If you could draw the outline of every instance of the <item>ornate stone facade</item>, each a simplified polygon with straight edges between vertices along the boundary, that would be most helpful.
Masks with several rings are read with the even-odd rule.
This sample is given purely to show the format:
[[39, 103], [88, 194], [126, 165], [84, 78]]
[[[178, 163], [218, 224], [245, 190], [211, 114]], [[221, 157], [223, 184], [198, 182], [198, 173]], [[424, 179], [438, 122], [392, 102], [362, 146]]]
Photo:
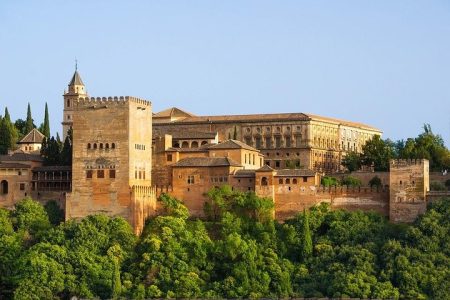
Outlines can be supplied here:
[[166, 134], [178, 135], [182, 133], [195, 132], [210, 132], [217, 133], [219, 142], [230, 138], [237, 139], [261, 151], [265, 158], [265, 162], [274, 169], [281, 169], [294, 167], [299, 168], [310, 169], [321, 172], [329, 173], [342, 170], [341, 161], [349, 151], [361, 152], [363, 145], [375, 135], [382, 135], [381, 131], [368, 125], [302, 113], [268, 114], [209, 116], [195, 116], [176, 108], [172, 108], [153, 115], [153, 135], [157, 137]]

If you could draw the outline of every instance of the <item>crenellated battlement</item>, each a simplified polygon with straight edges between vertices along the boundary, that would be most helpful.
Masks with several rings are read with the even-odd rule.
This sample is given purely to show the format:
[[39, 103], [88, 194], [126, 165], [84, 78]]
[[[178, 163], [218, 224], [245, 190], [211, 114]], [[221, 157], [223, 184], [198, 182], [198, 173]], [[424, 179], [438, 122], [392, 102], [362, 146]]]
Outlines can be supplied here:
[[127, 96], [117, 96], [111, 97], [80, 97], [74, 101], [74, 106], [78, 108], [90, 108], [98, 106], [114, 106], [127, 105], [130, 103], [135, 103], [141, 105], [147, 106], [151, 106], [151, 102], [137, 97]]
[[397, 168], [409, 166], [412, 166], [419, 165], [417, 166], [424, 165], [427, 160], [425, 159], [394, 159], [390, 160], [390, 168]]

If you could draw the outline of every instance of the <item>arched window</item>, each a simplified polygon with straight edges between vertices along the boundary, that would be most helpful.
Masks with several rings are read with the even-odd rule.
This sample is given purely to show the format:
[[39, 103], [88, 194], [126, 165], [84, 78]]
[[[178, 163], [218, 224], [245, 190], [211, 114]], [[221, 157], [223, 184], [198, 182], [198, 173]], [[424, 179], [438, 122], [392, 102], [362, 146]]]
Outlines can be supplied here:
[[193, 141], [191, 144], [191, 148], [198, 148], [198, 142], [197, 141]]
[[208, 142], [206, 141], [202, 141], [201, 144], [202, 146], [208, 144]]
[[93, 148], [96, 149], [97, 149], [97, 144], [95, 142]]
[[279, 179], [279, 184], [283, 184], [283, 179]]
[[268, 182], [267, 177], [262, 177], [261, 181], [261, 185], [263, 186], [267, 186], [268, 184]]
[[115, 143], [112, 143], [111, 146], [112, 149], [115, 149]]
[[99, 148], [102, 149], [103, 149], [103, 143], [100, 143]]
[[178, 148], [180, 147], [180, 144], [178, 143], [174, 143], [173, 147]]
[[67, 100], [67, 107], [70, 107], [70, 100]]
[[286, 180], [286, 184], [290, 184], [290, 179], [288, 177]]
[[181, 146], [181, 148], [189, 148], [189, 143], [186, 141], [184, 141]]
[[297, 179], [293, 179], [292, 183], [295, 184], [297, 184]]
[[106, 149], [109, 149], [109, 143], [106, 143], [105, 146]]
[[87, 145], [87, 149], [91, 149], [91, 144], [89, 142]]
[[4, 181], [1, 181], [0, 186], [0, 194], [4, 194], [2, 195], [8, 194], [8, 182], [6, 180], [2, 180]]

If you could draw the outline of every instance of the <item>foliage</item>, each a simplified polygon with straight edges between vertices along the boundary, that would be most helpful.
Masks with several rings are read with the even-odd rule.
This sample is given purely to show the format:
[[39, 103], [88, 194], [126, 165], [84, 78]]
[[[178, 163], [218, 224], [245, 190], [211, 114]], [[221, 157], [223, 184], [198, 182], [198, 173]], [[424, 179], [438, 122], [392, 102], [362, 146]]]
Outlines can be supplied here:
[[371, 140], [367, 141], [365, 145], [362, 147], [361, 162], [364, 165], [369, 166], [373, 166], [375, 171], [388, 171], [389, 167], [389, 160], [394, 157], [394, 149], [392, 144], [388, 141], [382, 140], [379, 135], [375, 135]]
[[325, 176], [321, 178], [321, 185], [328, 187], [331, 186], [339, 186], [340, 184], [339, 180], [337, 178], [329, 176]]
[[381, 179], [377, 176], [374, 176], [369, 182], [370, 187], [381, 187], [382, 185]]
[[46, 212], [48, 216], [49, 220], [52, 225], [58, 225], [62, 222], [64, 221], [64, 210], [60, 208], [57, 202], [53, 200], [47, 202], [44, 206]]
[[102, 215], [89, 216], [81, 220], [51, 225], [46, 210], [39, 204], [30, 199], [21, 201], [12, 212], [0, 208], [0, 299], [68, 299], [72, 297], [109, 299], [186, 298], [304, 298], [312, 297], [402, 299], [446, 299], [450, 293], [450, 199], [442, 199], [431, 204], [427, 211], [413, 224], [401, 226], [389, 223], [384, 216], [372, 213], [331, 210], [328, 204], [318, 205], [281, 224], [269, 219], [260, 220], [253, 211], [255, 204], [265, 202], [248, 193], [237, 193], [226, 187], [210, 191], [210, 196], [222, 204], [215, 220], [203, 221], [192, 218], [181, 201], [167, 195], [161, 197], [165, 213], [149, 219], [140, 238], [134, 235], [129, 224], [123, 218], [113, 218]]
[[25, 123], [24, 132], [22, 132], [24, 136], [25, 135], [27, 134], [36, 127], [33, 122], [31, 111], [30, 103], [28, 103], [27, 110], [27, 117]]
[[447, 179], [445, 183], [445, 185], [449, 190], [450, 188], [450, 179]]
[[433, 191], [443, 191], [447, 190], [446, 186], [442, 183], [438, 181], [433, 181], [431, 182], [430, 183], [430, 190]]
[[361, 180], [353, 176], [345, 176], [341, 181], [341, 185], [351, 186], [354, 187], [361, 186], [362, 183]]
[[362, 163], [361, 160], [361, 156], [359, 153], [352, 151], [346, 154], [341, 163], [346, 169], [350, 172], [356, 171], [360, 169]]
[[45, 105], [45, 112], [43, 126], [42, 131], [43, 135], [47, 137], [48, 140], [50, 137], [50, 125], [49, 121], [48, 106], [46, 102]]
[[11, 121], [9, 113], [7, 108], [5, 108], [5, 112], [3, 117], [0, 122], [0, 154], [7, 154], [8, 150], [12, 150], [15, 149], [18, 137], [18, 132]]

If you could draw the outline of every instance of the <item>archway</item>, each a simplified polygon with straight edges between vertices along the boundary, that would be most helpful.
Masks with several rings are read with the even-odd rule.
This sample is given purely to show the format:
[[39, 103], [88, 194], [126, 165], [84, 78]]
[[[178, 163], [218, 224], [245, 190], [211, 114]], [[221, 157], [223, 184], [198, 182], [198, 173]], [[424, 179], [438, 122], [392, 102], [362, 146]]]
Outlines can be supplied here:
[[1, 181], [0, 186], [0, 194], [8, 194], [8, 182], [6, 180], [2, 180], [4, 181]]
[[267, 186], [268, 184], [268, 182], [267, 177], [262, 177], [261, 180], [261, 185], [263, 186]]

